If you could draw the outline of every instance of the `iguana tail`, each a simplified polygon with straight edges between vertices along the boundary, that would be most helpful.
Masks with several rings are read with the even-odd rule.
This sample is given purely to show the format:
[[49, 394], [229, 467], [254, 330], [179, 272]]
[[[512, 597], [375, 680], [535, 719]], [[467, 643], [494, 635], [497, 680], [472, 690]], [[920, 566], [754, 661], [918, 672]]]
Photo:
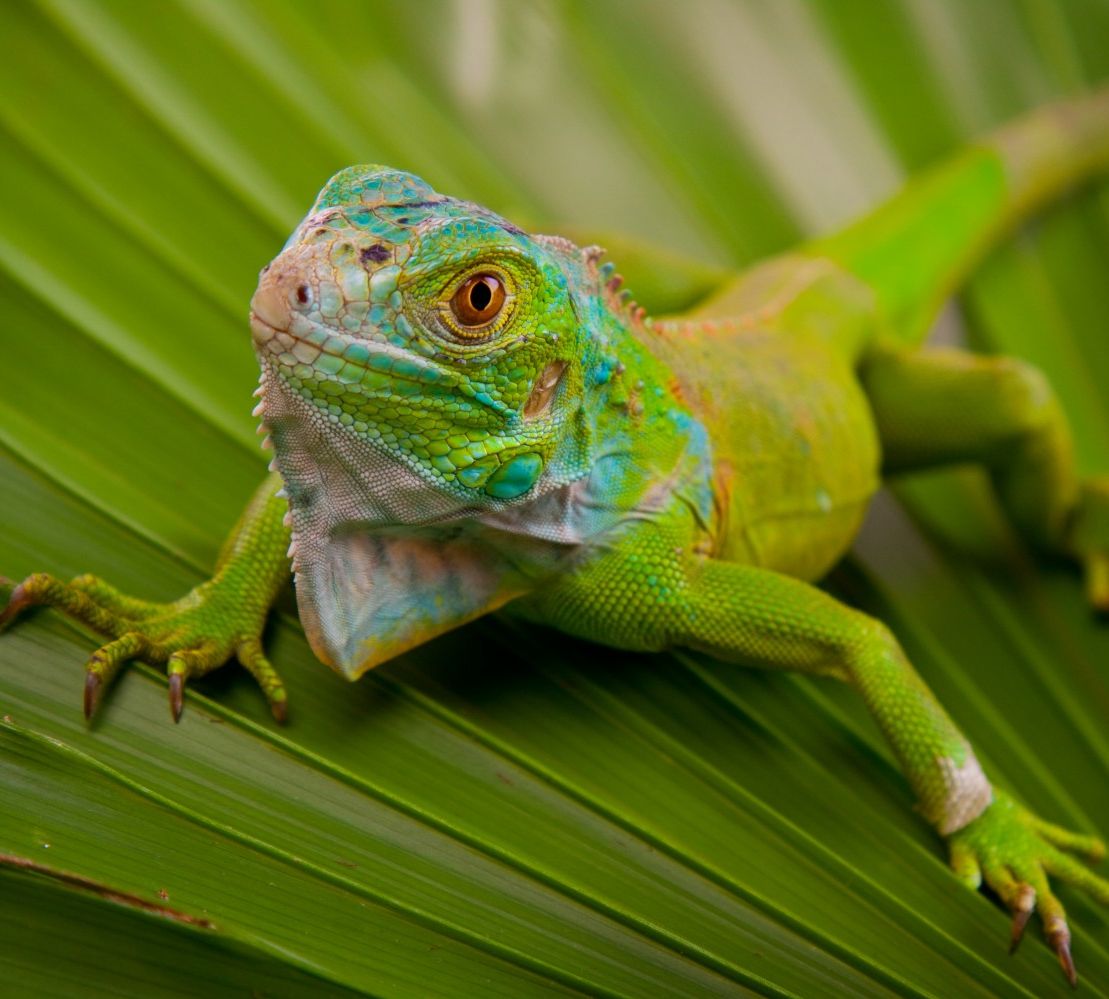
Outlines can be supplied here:
[[953, 158], [920, 175], [886, 203], [838, 233], [806, 247], [806, 252], [832, 258], [872, 286], [881, 308], [897, 338], [916, 343], [923, 339], [942, 304], [966, 279], [988, 251], [1025, 220], [1090, 178], [1109, 172], [1109, 87], [1091, 94], [1044, 107], [993, 132]]

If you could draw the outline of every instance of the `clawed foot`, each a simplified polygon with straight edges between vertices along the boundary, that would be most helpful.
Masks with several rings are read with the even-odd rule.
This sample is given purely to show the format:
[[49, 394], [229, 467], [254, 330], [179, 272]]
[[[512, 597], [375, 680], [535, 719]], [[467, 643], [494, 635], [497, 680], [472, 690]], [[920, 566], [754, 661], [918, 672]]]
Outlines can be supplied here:
[[1070, 951], [1070, 933], [1063, 906], [1049, 888], [1048, 874], [1082, 889], [1104, 904], [1109, 904], [1109, 883], [1072, 857], [1073, 853], [1095, 863], [1105, 857], [1105, 845], [1095, 837], [1076, 834], [1039, 819], [996, 790], [994, 802], [976, 820], [949, 837], [951, 866], [963, 881], [976, 890], [983, 881], [1000, 897], [1013, 914], [1010, 954], [1016, 950], [1033, 911], [1038, 909], [1045, 933], [1072, 988], [1077, 985], [1077, 975]]
[[134, 659], [166, 665], [171, 713], [176, 722], [182, 714], [186, 682], [210, 672], [234, 656], [253, 675], [266, 697], [276, 720], [283, 723], [286, 717], [286, 694], [282, 681], [263, 653], [260, 636], [268, 607], [218, 576], [173, 603], [163, 604], [128, 597], [93, 575], [79, 576], [68, 584], [45, 573], [34, 573], [17, 585], [0, 577], [0, 601], [9, 596], [0, 616], [0, 631], [23, 611], [36, 606], [51, 606], [113, 639], [95, 651], [87, 661], [84, 694], [84, 714], [91, 719], [107, 686], [126, 662]]

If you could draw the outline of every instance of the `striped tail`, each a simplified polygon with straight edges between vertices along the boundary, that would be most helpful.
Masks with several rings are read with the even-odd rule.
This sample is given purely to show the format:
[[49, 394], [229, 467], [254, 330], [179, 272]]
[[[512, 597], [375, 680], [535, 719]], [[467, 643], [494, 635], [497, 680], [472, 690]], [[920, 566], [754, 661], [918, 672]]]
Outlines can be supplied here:
[[920, 175], [887, 202], [838, 233], [805, 247], [806, 253], [831, 258], [871, 285], [896, 337], [918, 343], [924, 338], [943, 302], [962, 285], [984, 256], [1017, 226], [1087, 180], [1109, 172], [1109, 86], [1085, 96], [1049, 105], [998, 129], [959, 154]]

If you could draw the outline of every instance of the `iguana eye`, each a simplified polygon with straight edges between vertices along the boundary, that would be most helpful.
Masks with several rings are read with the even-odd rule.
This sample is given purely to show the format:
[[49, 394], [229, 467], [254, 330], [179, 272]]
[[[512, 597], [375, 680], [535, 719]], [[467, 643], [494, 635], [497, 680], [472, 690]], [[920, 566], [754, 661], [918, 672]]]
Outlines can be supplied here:
[[456, 290], [450, 301], [450, 308], [456, 320], [464, 329], [459, 331], [463, 335], [467, 335], [466, 331], [476, 331], [481, 330], [495, 320], [503, 308], [506, 298], [506, 290], [502, 281], [497, 275], [490, 273], [479, 273], [469, 277]]

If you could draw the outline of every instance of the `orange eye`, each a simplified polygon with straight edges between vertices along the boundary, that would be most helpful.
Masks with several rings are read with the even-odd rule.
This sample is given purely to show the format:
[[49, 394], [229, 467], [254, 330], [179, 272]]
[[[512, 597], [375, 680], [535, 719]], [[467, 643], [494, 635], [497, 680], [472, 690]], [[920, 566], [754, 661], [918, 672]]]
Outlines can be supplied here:
[[450, 301], [450, 307], [457, 321], [464, 327], [474, 329], [485, 326], [494, 320], [502, 310], [506, 297], [505, 285], [496, 275], [488, 273], [479, 273], [468, 278], [456, 291]]

